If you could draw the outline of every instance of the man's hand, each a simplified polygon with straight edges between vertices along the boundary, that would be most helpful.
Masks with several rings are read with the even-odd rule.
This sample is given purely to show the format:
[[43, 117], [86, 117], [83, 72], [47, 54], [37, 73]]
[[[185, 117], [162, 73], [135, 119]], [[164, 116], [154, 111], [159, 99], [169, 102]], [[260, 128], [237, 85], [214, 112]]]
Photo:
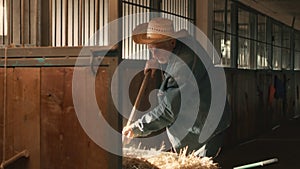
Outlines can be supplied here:
[[125, 126], [123, 129], [122, 134], [123, 134], [122, 138], [123, 144], [129, 144], [133, 137], [134, 137], [133, 131], [131, 127], [132, 126]]
[[155, 59], [151, 59], [147, 61], [144, 69], [144, 74], [145, 74], [149, 71], [151, 71], [151, 77], [153, 78], [155, 74], [155, 72], [158, 68], [159, 70], [159, 64], [157, 60]]

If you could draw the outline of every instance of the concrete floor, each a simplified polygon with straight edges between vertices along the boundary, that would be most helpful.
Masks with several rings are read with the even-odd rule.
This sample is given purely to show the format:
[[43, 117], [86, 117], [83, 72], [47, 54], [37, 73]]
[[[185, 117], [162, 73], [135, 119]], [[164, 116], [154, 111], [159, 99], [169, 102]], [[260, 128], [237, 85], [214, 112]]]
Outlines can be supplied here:
[[296, 119], [288, 120], [272, 131], [261, 136], [255, 139], [245, 143], [239, 145], [233, 148], [225, 150], [214, 160], [218, 162], [223, 169], [229, 169], [234, 167], [257, 162], [269, 159], [276, 158], [278, 159], [278, 162], [261, 167], [257, 167], [255, 168], [272, 169], [300, 169], [300, 118]]

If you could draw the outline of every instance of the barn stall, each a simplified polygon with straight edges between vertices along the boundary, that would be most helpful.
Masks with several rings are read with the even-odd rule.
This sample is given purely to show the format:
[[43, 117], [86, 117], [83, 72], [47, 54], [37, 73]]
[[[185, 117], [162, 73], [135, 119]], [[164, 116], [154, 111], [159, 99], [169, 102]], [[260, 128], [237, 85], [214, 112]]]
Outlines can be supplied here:
[[[121, 168], [121, 158], [104, 150], [88, 137], [81, 126], [76, 115], [72, 98], [72, 79], [75, 61], [78, 57], [85, 40], [106, 23], [118, 18], [122, 15], [127, 15], [138, 11], [144, 12], [163, 7], [167, 14], [172, 14], [172, 8], [176, 5], [166, 2], [164, 6], [154, 1], [138, 1], [96, 0], [91, 3], [87, 1], [35, 0], [27, 0], [13, 1], [3, 0], [0, 4], [10, 7], [0, 12], [9, 24], [1, 23], [0, 30], [1, 57], [0, 80], [0, 111], [1, 137], [0, 156], [4, 165], [13, 168]], [[233, 113], [232, 123], [226, 138], [226, 147], [231, 147], [253, 138], [279, 125], [284, 121], [299, 116], [299, 107], [300, 103], [299, 94], [299, 71], [292, 70], [252, 69], [243, 69], [235, 68], [225, 68], [227, 81], [228, 97]], [[85, 78], [96, 78], [96, 95], [98, 104], [103, 110], [103, 114], [108, 120], [113, 128], [120, 131], [122, 127], [122, 119], [115, 109], [110, 97], [110, 83], [112, 75], [121, 60], [121, 54], [120, 53], [105, 58], [101, 66], [92, 68], [89, 64], [80, 66], [81, 71], [86, 73]], [[210, 0], [195, 4], [196, 11], [191, 16], [196, 18], [188, 18], [198, 25], [205, 33], [210, 34], [212, 21]], [[133, 104], [144, 75], [141, 73], [136, 76], [130, 87], [130, 100]], [[138, 68], [134, 66], [128, 68], [121, 77], [124, 82], [129, 74]], [[108, 46], [106, 40], [113, 36], [107, 32], [107, 37], [103, 37], [103, 46]], [[129, 60], [135, 65], [144, 64], [142, 60]], [[180, 4], [176, 6], [175, 15], [180, 15]], [[152, 86], [148, 86], [146, 94], [156, 87], [155, 82]], [[141, 104], [144, 110], [148, 108], [149, 104], [147, 101]], [[125, 110], [131, 110], [129, 105], [125, 103], [121, 107]], [[127, 49], [132, 46], [126, 46], [127, 41], [124, 41], [122, 48]], [[88, 93], [82, 98], [87, 98], [86, 105], [90, 103], [88, 99]], [[90, 64], [91, 56], [86, 57]], [[236, 5], [230, 2], [231, 8]], [[275, 95], [274, 89], [280, 92]], [[131, 28], [134, 25], [126, 25]], [[9, 14], [6, 18], [4, 13]], [[88, 15], [89, 11], [93, 14]]]
[[[6, 57], [0, 60], [2, 66], [0, 75], [1, 83], [0, 87], [1, 123], [1, 158], [5, 162], [22, 151], [26, 151], [30, 155], [13, 161], [9, 166], [15, 168], [76, 168], [80, 169], [87, 168], [118, 168], [120, 158], [102, 149], [87, 136], [80, 124], [76, 115], [73, 102], [72, 91], [72, 78], [75, 67], [76, 60], [82, 48], [49, 48], [20, 48], [0, 49], [1, 55]], [[95, 78], [95, 90], [97, 101], [102, 110], [102, 114], [107, 120], [116, 130], [120, 129], [119, 116], [112, 104], [110, 93], [110, 87], [109, 83], [118, 62], [117, 56], [105, 57], [97, 71], [97, 74], [93, 73], [91, 65], [79, 65], [79, 68], [85, 75], [82, 80], [89, 82], [89, 78]], [[87, 93], [81, 96], [85, 98], [85, 107], [87, 114], [89, 111], [89, 101], [91, 93]], [[85, 59], [89, 62], [90, 56], [80, 58]], [[107, 53], [108, 49], [101, 49], [103, 51]]]

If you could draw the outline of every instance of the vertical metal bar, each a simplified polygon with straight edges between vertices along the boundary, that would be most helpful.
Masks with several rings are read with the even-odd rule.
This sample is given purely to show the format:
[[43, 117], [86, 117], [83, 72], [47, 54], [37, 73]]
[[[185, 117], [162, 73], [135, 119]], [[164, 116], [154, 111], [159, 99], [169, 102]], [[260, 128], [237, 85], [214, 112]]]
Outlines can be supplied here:
[[86, 25], [87, 25], [86, 21], [87, 23], [86, 18], [86, 1], [88, 0], [84, 0], [82, 6], [83, 4], [82, 9], [82, 16], [83, 14], [82, 19], [82, 24], [83, 22], [82, 29], [83, 29], [82, 34], [82, 38], [83, 42], [82, 40], [82, 45], [85, 45], [86, 41]]
[[[100, 0], [99, 7], [99, 14], [98, 12], [100, 22], [99, 23], [99, 29], [103, 28], [104, 22], [104, 15], [103, 17], [104, 11], [103, 12], [104, 8], [104, 0]], [[98, 35], [99, 37], [100, 46], [101, 45], [103, 45], [104, 35], [103, 33], [102, 33]]]
[[[186, 3], [185, 5], [184, 0], [180, 0], [180, 4], [182, 4], [179, 6], [182, 6], [178, 8], [180, 8], [180, 15], [185, 16], [183, 17], [187, 17], [184, 12], [185, 10], [186, 5], [185, 7]], [[184, 20], [187, 20], [185, 19], [181, 19], [181, 24], [180, 29], [184, 28], [185, 27], [184, 22]]]
[[[249, 57], [250, 61], [250, 68], [253, 69], [257, 68], [257, 52], [256, 48], [257, 44], [257, 41], [252, 40], [250, 40], [250, 53]], [[256, 40], [257, 40], [257, 27], [258, 29], [257, 22], [257, 15], [255, 14], [250, 13], [249, 18], [250, 16], [249, 20], [250, 18], [250, 25], [249, 23], [250, 29], [250, 37], [252, 37]]]
[[68, 19], [69, 21], [68, 14], [68, 7], [69, 1], [68, 0], [64, 0], [65, 4], [65, 45], [68, 46], [68, 31], [69, 33], [68, 28]]
[[[103, 15], [104, 19], [103, 23], [102, 28], [107, 24], [108, 24], [109, 15], [108, 14], [109, 11], [107, 10], [109, 9], [108, 4], [108, 0], [102, 0], [104, 1], [103, 4], [103, 8], [102, 6], [103, 10]], [[102, 41], [104, 41], [103, 45], [105, 45], [109, 43], [109, 36], [108, 38], [109, 33], [107, 29], [104, 30], [106, 31], [104, 35], [104, 40]]]
[[94, 22], [93, 31], [94, 35], [93, 36], [94, 45], [97, 45], [96, 42], [97, 44], [96, 37], [98, 29], [97, 31], [96, 27], [96, 22], [97, 24], [96, 17], [96, 6], [97, 8], [96, 4], [96, 0], [93, 1], [94, 6], [93, 13], [93, 24]]
[[226, 44], [227, 38], [228, 29], [227, 31], [228, 19], [228, 17], [227, 19], [228, 15], [228, 0], [225, 0], [225, 5], [224, 20], [224, 41]]
[[272, 37], [272, 25], [271, 18], [267, 17], [267, 29], [266, 27], [267, 33], [267, 52], [268, 50], [267, 55], [269, 63], [268, 61], [268, 64], [270, 65], [268, 65], [270, 69], [273, 69], [273, 52]]
[[[128, 30], [130, 23], [129, 24], [130, 18], [127, 18], [126, 23], [125, 21], [126, 25], [126, 28], [125, 26], [124, 32], [125, 32], [127, 36], [126, 41], [126, 58], [129, 59], [129, 52], [130, 48], [129, 50], [130, 46], [130, 43], [128, 37], [129, 33], [128, 35]], [[130, 11], [129, 9], [129, 5], [127, 4], [125, 4], [126, 11], [126, 15], [129, 15]]]
[[295, 70], [295, 63], [294, 65], [295, 61], [295, 38], [294, 34], [295, 36], [295, 31], [293, 27], [292, 28], [290, 31], [290, 48], [291, 58], [290, 60], [291, 70]]
[[[52, 39], [53, 31], [53, 19], [52, 21], [53, 15], [53, 7], [52, 0], [49, 0], [48, 2], [49, 8], [46, 10], [50, 10], [48, 12], [46, 11], [47, 12], [43, 11], [43, 12], [46, 17], [46, 19], [44, 20], [46, 20], [45, 24], [43, 22], [43, 25], [45, 25], [49, 24], [48, 29], [49, 27], [49, 29], [48, 33], [46, 28], [45, 30], [46, 34], [48, 38], [47, 37], [45, 41], [43, 37], [44, 36], [41, 36], [41, 41], [44, 42], [40, 45], [44, 45], [47, 46], [51, 44], [52, 47], [53, 41], [53, 37]], [[41, 35], [44, 35], [43, 32], [44, 31], [43, 28], [47, 26], [43, 26], [41, 27], [42, 31], [41, 29]], [[43, 4], [42, 6], [44, 6]], [[44, 4], [44, 1], [43, 2]], [[47, 3], [46, 4], [47, 6]], [[48, 13], [48, 16], [47, 14]]]
[[[12, 12], [11, 7], [11, 1], [7, 1], [5, 8], [6, 6], [6, 13], [8, 14], [7, 17], [7, 24], [6, 22], [7, 26], [7, 44], [10, 45], [11, 43], [11, 38], [12, 34], [11, 36], [12, 31], [10, 30], [12, 30], [11, 27], [12, 24], [11, 17]], [[4, 20], [3, 21], [4, 23]]]
[[8, 3], [6, 7], [8, 11], [7, 13], [8, 13], [7, 19], [8, 23], [7, 36], [8, 34], [8, 44], [11, 44], [13, 41], [13, 9], [12, 11], [13, 7], [13, 2], [9, 1], [8, 2]]
[[60, 15], [61, 13], [60, 18], [60, 38], [59, 36], [60, 40], [60, 46], [63, 46], [63, 16], [64, 12], [63, 5], [63, 1], [67, 1], [65, 0], [60, 0]]
[[78, 16], [79, 23], [79, 27], [78, 30], [79, 28], [78, 41], [78, 45], [81, 46], [82, 44], [82, 8], [83, 4], [82, 6], [82, 0], [79, 0], [79, 5], [78, 3], [79, 9], [78, 7], [79, 13], [79, 18]]
[[99, 33], [102, 33], [100, 32], [99, 31], [99, 0], [96, 0], [95, 5], [95, 27], [97, 32], [95, 38], [96, 44], [94, 45], [99, 45]]
[[90, 11], [89, 13], [90, 9], [90, 0], [86, 0], [88, 1], [87, 7], [86, 7], [88, 10], [84, 12], [87, 13], [87, 18], [86, 16], [87, 19], [87, 21], [86, 30], [87, 28], [86, 33], [86, 40], [88, 41], [88, 45], [90, 45], [90, 41], [88, 39], [90, 36], [91, 31], [90, 30]]
[[21, 17], [20, 24], [20, 41], [23, 46], [24, 44], [24, 36], [23, 38], [24, 34], [24, 16], [25, 18], [24, 13], [25, 4], [24, 6], [24, 0], [21, 0], [21, 2], [20, 9], [21, 7], [20, 12], [21, 10], [20, 15], [20, 19]]
[[75, 5], [74, 0], [72, 0], [72, 23], [71, 21], [72, 25], [71, 27], [72, 29], [72, 33], [71, 38], [72, 44], [71, 46], [74, 46], [74, 37], [72, 35], [75, 34], [75, 27], [74, 29], [75, 25], [75, 19], [74, 15], [75, 11], [74, 13], [75, 9]]
[[[132, 23], [133, 17], [130, 17], [129, 20], [129, 28], [128, 30], [127, 30], [129, 34], [131, 33], [128, 31], [132, 29]], [[128, 54], [132, 53], [132, 45], [133, 45], [130, 41], [129, 44], [129, 50], [128, 48], [129, 52]], [[133, 8], [133, 6], [131, 5], [129, 5], [130, 9], [129, 7], [129, 14], [132, 14]]]
[[128, 25], [128, 21], [127, 19], [128, 15], [127, 15], [128, 11], [127, 8], [127, 4], [125, 3], [123, 3], [123, 12], [124, 16], [126, 16], [124, 19], [125, 19], [122, 24], [123, 26], [123, 30], [122, 28], [123, 33], [126, 38], [125, 37], [125, 42], [123, 43], [124, 47], [123, 49], [124, 55], [124, 59], [128, 59], [127, 57], [128, 45], [127, 30], [128, 26], [126, 25]]
[[5, 9], [4, 11], [5, 7], [5, 0], [2, 0], [2, 5], [3, 9], [2, 14], [2, 19], [1, 17], [2, 21], [3, 21], [1, 27], [2, 25], [2, 33], [1, 31], [2, 35], [2, 44], [5, 45]]
[[[130, 30], [131, 32], [134, 28], [136, 24], [137, 18], [138, 17], [133, 17], [132, 29]], [[131, 53], [135, 53], [136, 51], [136, 44], [134, 43], [132, 43], [133, 47], [133, 49]], [[136, 14], [137, 12], [137, 5], [134, 5], [133, 8], [133, 14]], [[137, 4], [137, 0], [134, 0], [134, 3]], [[136, 58], [134, 59], [140, 59], [138, 58], [140, 57]]]
[[32, 24], [31, 21], [32, 23], [31, 18], [31, 0], [28, 0], [28, 25], [29, 23], [28, 27], [29, 31], [28, 29], [29, 36], [28, 34], [28, 43], [31, 44], [31, 28]]
[[232, 31], [231, 40], [232, 40], [231, 47], [231, 67], [236, 68], [238, 67], [238, 10], [237, 5], [233, 3], [231, 6], [231, 33]]
[[57, 44], [57, 0], [53, 0], [54, 2], [53, 7], [54, 5], [54, 28], [53, 26], [54, 30], [54, 45], [56, 48]]

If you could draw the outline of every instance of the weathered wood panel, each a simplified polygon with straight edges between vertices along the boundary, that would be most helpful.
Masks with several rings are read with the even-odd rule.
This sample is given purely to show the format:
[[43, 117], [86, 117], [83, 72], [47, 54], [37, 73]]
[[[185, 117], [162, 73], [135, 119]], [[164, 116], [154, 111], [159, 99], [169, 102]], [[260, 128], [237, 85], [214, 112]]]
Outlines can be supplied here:
[[0, 69], [0, 138], [1, 136], [0, 142], [1, 146], [0, 147], [0, 158], [2, 162], [3, 156], [3, 145], [2, 147], [3, 143], [3, 131], [4, 123], [3, 125], [4, 111], [4, 69]]
[[42, 151], [41, 158], [43, 162], [41, 167], [45, 169], [55, 168], [62, 169], [66, 168], [83, 169], [85, 168], [85, 163], [86, 137], [82, 129], [77, 120], [72, 101], [72, 90], [71, 86], [72, 82], [72, 68], [42, 68], [41, 79], [41, 98], [42, 102], [41, 113], [41, 136], [42, 140], [41, 147]]
[[[13, 76], [9, 77], [13, 79], [13, 83], [9, 82], [8, 85], [13, 88], [8, 88], [7, 102], [8, 107], [7, 116], [7, 130], [8, 138], [5, 142], [9, 141], [7, 146], [13, 151], [13, 155], [24, 150], [28, 150], [30, 154], [30, 158], [35, 160], [23, 160], [17, 161], [14, 167], [17, 168], [40, 168], [40, 102], [40, 73], [39, 69], [27, 68], [16, 68], [13, 72]], [[7, 153], [6, 160], [12, 157], [11, 153]]]
[[232, 123], [228, 133], [229, 133], [227, 140], [230, 143], [235, 144], [252, 138], [272, 128], [291, 117], [291, 115], [295, 110], [295, 92], [296, 88], [293, 83], [293, 79], [296, 79], [295, 75], [290, 72], [272, 72], [260, 70], [256, 71], [248, 70], [226, 70], [227, 84], [229, 101], [233, 112]]
[[[6, 111], [4, 115], [4, 110], [3, 108], [2, 121], [3, 127], [5, 127], [5, 139], [1, 139], [3, 141], [5, 141], [5, 144], [6, 145], [1, 144], [3, 149], [5, 145], [5, 154], [4, 156], [2, 151], [2, 154], [6, 160], [7, 159], [11, 157], [15, 154], [14, 149], [14, 118], [15, 114], [13, 113], [15, 105], [13, 104], [8, 104], [11, 103], [15, 98], [15, 94], [14, 89], [15, 91], [14, 82], [14, 70], [12, 69], [7, 69], [6, 72], [7, 73], [6, 78]], [[5, 71], [3, 68], [3, 77], [6, 77], [5, 76]], [[3, 121], [3, 117], [6, 116], [6, 118], [5, 122]], [[4, 78], [3, 79], [3, 89], [4, 87]], [[3, 133], [4, 131], [2, 128], [1, 133], [4, 134]], [[3, 137], [3, 135], [0, 135], [2, 136], [1, 138], [3, 138]], [[4, 101], [2, 104], [4, 105]], [[2, 96], [5, 97], [4, 95]], [[4, 94], [4, 90], [3, 93]]]
[[[42, 141], [41, 145], [42, 153], [41, 161], [43, 161], [42, 166], [43, 169], [54, 168], [92, 169], [101, 168], [105, 169], [116, 168], [120, 162], [116, 156], [109, 153], [102, 149], [89, 138], [83, 130], [77, 118], [74, 108], [72, 97], [72, 82], [73, 68], [42, 68], [41, 85], [41, 97], [42, 101], [41, 116], [41, 135]], [[108, 108], [109, 76], [107, 68], [100, 68], [96, 77], [96, 88], [94, 92], [88, 90], [89, 85], [83, 87], [80, 92], [82, 97], [85, 102], [80, 108], [85, 112], [91, 112], [90, 107], [90, 99], [95, 94], [100, 108], [103, 114], [112, 125], [116, 125], [118, 121], [117, 113], [111, 112], [107, 112]], [[94, 76], [89, 67], [83, 67], [78, 70], [83, 72], [82, 80], [88, 83]], [[110, 140], [114, 142], [116, 140]]]

